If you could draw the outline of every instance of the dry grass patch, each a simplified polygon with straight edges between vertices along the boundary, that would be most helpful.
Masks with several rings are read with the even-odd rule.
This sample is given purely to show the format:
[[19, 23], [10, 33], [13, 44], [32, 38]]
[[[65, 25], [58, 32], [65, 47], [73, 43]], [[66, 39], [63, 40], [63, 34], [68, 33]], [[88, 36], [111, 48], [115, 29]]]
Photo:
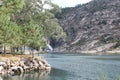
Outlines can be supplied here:
[[9, 60], [13, 62], [18, 61], [20, 61], [21, 58], [27, 58], [32, 56], [30, 55], [18, 55], [6, 54], [4, 57], [1, 53], [0, 56], [0, 61], [8, 61]]

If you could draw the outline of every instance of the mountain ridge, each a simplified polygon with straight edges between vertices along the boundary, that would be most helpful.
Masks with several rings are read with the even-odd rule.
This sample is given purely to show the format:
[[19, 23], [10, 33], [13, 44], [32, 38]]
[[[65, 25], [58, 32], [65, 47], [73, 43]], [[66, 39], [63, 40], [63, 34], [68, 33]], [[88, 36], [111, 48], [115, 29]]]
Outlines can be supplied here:
[[62, 46], [55, 48], [55, 51], [77, 51], [75, 52], [88, 51], [98, 52], [109, 51], [115, 51], [120, 49], [120, 13], [120, 0], [94, 0], [88, 3], [83, 5], [79, 5], [75, 7], [67, 8], [62, 9], [63, 12], [61, 14], [57, 15], [57, 17], [59, 20], [59, 22], [62, 27], [66, 33], [67, 34], [67, 38], [65, 43]]

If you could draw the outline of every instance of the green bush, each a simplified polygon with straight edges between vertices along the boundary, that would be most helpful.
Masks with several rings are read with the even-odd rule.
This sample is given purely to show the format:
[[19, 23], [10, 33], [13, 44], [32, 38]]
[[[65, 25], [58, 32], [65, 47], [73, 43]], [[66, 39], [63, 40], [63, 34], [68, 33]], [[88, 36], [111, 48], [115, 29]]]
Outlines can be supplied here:
[[104, 43], [113, 42], [114, 40], [114, 39], [111, 35], [107, 34], [102, 35], [99, 39], [102, 43]]
[[81, 38], [78, 43], [80, 45], [84, 45], [85, 43], [85, 38]]
[[120, 47], [120, 41], [117, 41], [117, 44], [112, 48], [116, 48]]

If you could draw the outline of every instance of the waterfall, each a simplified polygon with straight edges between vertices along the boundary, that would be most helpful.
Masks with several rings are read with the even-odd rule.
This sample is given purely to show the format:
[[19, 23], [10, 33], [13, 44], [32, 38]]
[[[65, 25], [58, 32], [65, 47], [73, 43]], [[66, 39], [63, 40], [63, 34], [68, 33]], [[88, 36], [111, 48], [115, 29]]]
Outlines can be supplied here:
[[51, 45], [49, 44], [47, 44], [47, 48], [48, 47], [50, 51], [53, 51], [53, 49]]

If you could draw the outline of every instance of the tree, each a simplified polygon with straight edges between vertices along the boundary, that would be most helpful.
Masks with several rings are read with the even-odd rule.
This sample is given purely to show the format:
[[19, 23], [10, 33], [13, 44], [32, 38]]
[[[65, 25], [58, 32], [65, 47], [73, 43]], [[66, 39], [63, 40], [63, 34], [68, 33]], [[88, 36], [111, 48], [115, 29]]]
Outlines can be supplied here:
[[3, 12], [9, 14], [7, 13], [12, 13], [21, 12], [19, 11], [23, 8], [24, 2], [24, 0], [4, 0], [3, 3], [2, 9], [3, 8], [2, 10]]
[[23, 1], [25, 0], [6, 0], [2, 1], [2, 6], [0, 8], [0, 45], [4, 47], [4, 53], [6, 53], [6, 46], [11, 46], [12, 44], [12, 46], [18, 43], [20, 41], [18, 40], [17, 40], [19, 35], [16, 36], [17, 33], [19, 33], [19, 29], [18, 25], [11, 20], [11, 16], [15, 13], [20, 11], [20, 10], [23, 6]]
[[9, 23], [8, 25], [10, 17], [7, 15], [8, 16], [4, 15], [1, 15], [0, 18], [1, 18], [0, 23], [0, 45], [4, 47], [4, 53], [6, 53], [6, 50], [5, 45], [8, 45], [9, 43], [9, 38], [11, 34], [8, 33], [11, 31], [11, 27], [8, 27]]
[[38, 48], [40, 46], [45, 46], [45, 42], [44, 38], [43, 29], [37, 24], [33, 21], [29, 21], [31, 22], [25, 24], [22, 28], [23, 33], [22, 31], [23, 35], [22, 41], [24, 46], [26, 46], [36, 49], [34, 48]]
[[[31, 20], [37, 23], [34, 23], [40, 26], [39, 27], [43, 29], [43, 33], [46, 40], [49, 40], [51, 37], [56, 38], [63, 38], [63, 36], [65, 40], [66, 35], [64, 31], [62, 29], [58, 23], [58, 21], [55, 17], [54, 13], [52, 12], [58, 12], [62, 11], [58, 8], [59, 7], [53, 4], [49, 1], [37, 0], [30, 0], [29, 2], [26, 0], [25, 1], [25, 5], [21, 12], [19, 12], [21, 13], [16, 15], [21, 17], [17, 17], [16, 20], [17, 18], [16, 22], [20, 25], [26, 25], [26, 23], [30, 23], [31, 21]], [[51, 7], [47, 9], [43, 7], [46, 5], [52, 6]]]
[[[6, 46], [10, 46], [12, 48], [18, 48], [22, 46], [22, 45], [30, 47], [34, 49], [38, 49], [40, 45], [41, 46], [43, 47], [46, 46], [46, 38], [48, 41], [50, 37], [56, 38], [65, 37], [65, 34], [62, 29], [59, 25], [57, 20], [54, 15], [53, 12], [60, 12], [60, 10], [58, 6], [53, 4], [49, 1], [39, 0], [5, 0], [3, 1], [2, 2], [2, 6], [0, 6], [0, 41], [0, 45], [4, 46], [4, 53], [6, 52], [5, 49]], [[49, 9], [45, 8], [46, 5], [49, 6]]]
[[20, 34], [21, 34], [19, 30], [20, 30], [18, 25], [15, 23], [11, 21], [10, 22], [10, 17], [5, 15], [1, 15], [0, 18], [1, 18], [0, 23], [0, 43], [4, 48], [4, 53], [6, 53], [6, 46], [15, 46], [19, 44], [20, 42]]

